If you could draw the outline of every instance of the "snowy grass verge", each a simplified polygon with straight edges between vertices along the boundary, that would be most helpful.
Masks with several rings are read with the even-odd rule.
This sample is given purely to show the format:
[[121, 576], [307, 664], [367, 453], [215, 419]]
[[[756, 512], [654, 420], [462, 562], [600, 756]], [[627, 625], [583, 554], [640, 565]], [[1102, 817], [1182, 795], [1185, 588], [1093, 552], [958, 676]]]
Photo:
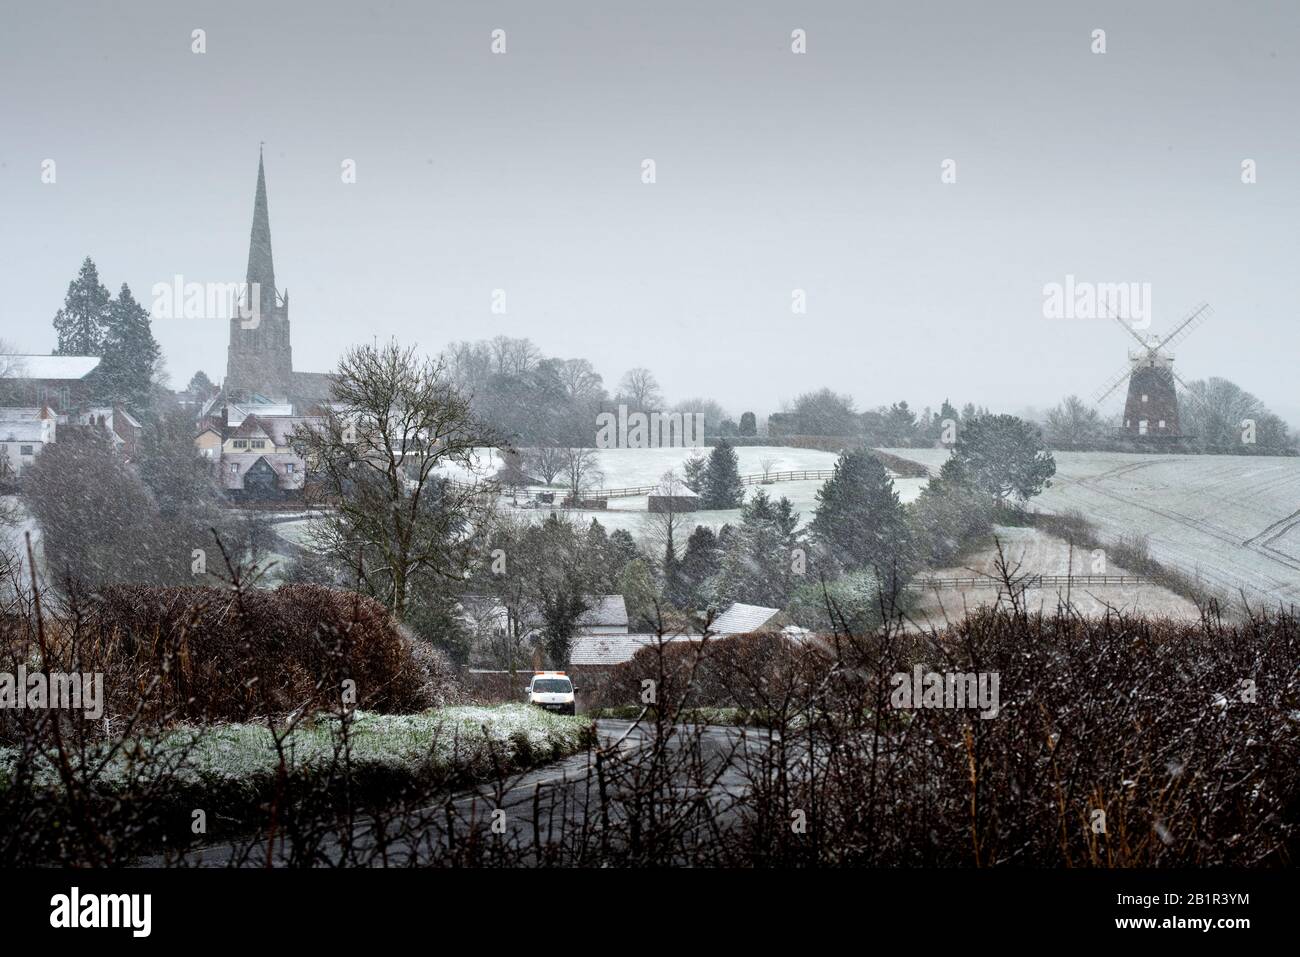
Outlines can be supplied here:
[[[345, 731], [336, 716], [320, 715], [302, 721], [286, 735], [279, 751], [266, 724], [225, 723], [202, 727], [184, 726], [138, 740], [89, 746], [82, 757], [72, 754], [74, 789], [90, 801], [140, 805], [134, 819], [157, 838], [190, 817], [192, 808], [204, 808], [209, 820], [222, 819], [222, 830], [241, 830], [259, 824], [269, 803], [311, 795], [330, 802], [346, 791], [350, 800], [381, 807], [385, 801], [439, 793], [507, 775], [581, 751], [594, 737], [594, 725], [588, 716], [559, 716], [522, 703], [489, 707], [451, 706], [403, 716], [355, 712]], [[0, 747], [0, 791], [20, 786], [33, 801], [64, 802], [68, 797], [52, 752], [35, 754], [19, 776], [19, 751]]]

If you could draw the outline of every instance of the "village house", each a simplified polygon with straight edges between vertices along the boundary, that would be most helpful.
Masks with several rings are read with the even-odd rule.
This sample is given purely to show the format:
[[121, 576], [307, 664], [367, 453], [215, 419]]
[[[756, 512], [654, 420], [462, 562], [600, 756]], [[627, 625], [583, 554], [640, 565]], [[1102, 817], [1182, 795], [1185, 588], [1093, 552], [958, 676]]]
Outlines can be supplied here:
[[115, 449], [129, 460], [134, 459], [138, 451], [143, 428], [140, 422], [119, 405], [111, 406], [92, 406], [75, 415], [76, 424], [100, 429], [111, 437]]
[[0, 407], [0, 485], [18, 479], [24, 470], [32, 464], [45, 446], [56, 441], [57, 415], [47, 406], [22, 408], [16, 407]]
[[36, 408], [47, 407], [59, 416], [74, 415], [91, 405], [92, 384], [88, 377], [98, 368], [101, 360], [96, 356], [1, 354], [0, 359], [0, 406], [11, 408]]
[[[577, 673], [595, 677], [631, 660], [640, 649], [668, 643], [701, 641], [705, 636], [697, 633], [654, 634], [602, 633], [588, 628], [575, 638], [570, 651], [570, 666]], [[753, 634], [780, 634], [794, 641], [804, 641], [809, 634], [808, 630], [787, 623], [779, 609], [733, 602], [711, 622], [707, 632], [710, 640]]]
[[318, 417], [296, 414], [292, 403], [231, 403], [217, 407], [210, 403], [204, 405], [194, 442], [197, 454], [213, 464], [221, 486], [232, 500], [238, 502], [291, 502], [302, 498], [306, 482], [306, 462], [293, 445], [292, 437], [298, 426], [318, 421]]

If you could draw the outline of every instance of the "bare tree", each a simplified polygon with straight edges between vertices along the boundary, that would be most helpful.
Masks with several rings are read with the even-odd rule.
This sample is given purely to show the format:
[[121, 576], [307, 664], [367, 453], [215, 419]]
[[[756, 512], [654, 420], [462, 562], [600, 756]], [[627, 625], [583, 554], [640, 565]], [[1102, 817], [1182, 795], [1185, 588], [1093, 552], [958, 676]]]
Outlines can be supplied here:
[[1070, 395], [1047, 413], [1045, 430], [1048, 441], [1054, 448], [1067, 449], [1079, 449], [1092, 447], [1105, 438], [1106, 431], [1098, 410], [1084, 403], [1077, 395]]
[[570, 398], [576, 400], [599, 400], [605, 396], [602, 376], [596, 371], [589, 360], [579, 358], [563, 360], [558, 364], [558, 374]]
[[763, 483], [769, 483], [771, 474], [778, 462], [777, 458], [769, 457], [765, 457], [760, 460], [760, 466], [763, 476]]
[[489, 345], [495, 364], [495, 371], [500, 374], [517, 375], [528, 371], [536, 366], [542, 358], [540, 350], [528, 338], [514, 338], [500, 335], [491, 340]]
[[312, 528], [313, 544], [355, 573], [360, 588], [385, 602], [398, 618], [404, 616], [411, 591], [421, 578], [436, 577], [459, 581], [491, 507], [480, 487], [445, 484], [438, 475], [442, 466], [456, 462], [472, 472], [476, 448], [498, 445], [492, 433], [473, 417], [468, 400], [446, 378], [444, 367], [390, 341], [386, 345], [353, 347], [344, 355], [332, 380], [330, 413], [321, 424], [299, 425], [293, 439], [306, 456], [310, 477], [308, 487], [311, 500], [331, 508]]
[[670, 470], [662, 474], [656, 494], [662, 497], [662, 503], [657, 511], [647, 512], [642, 522], [643, 537], [652, 547], [651, 551], [659, 555], [667, 555], [670, 548], [675, 558], [680, 543], [684, 538], [685, 527], [690, 523], [690, 510], [681, 504], [685, 496], [690, 496], [690, 490], [676, 471]]
[[542, 478], [547, 485], [551, 485], [556, 477], [565, 471], [569, 454], [568, 449], [551, 446], [539, 446], [521, 450], [521, 458], [525, 471]]
[[642, 410], [661, 405], [663, 400], [659, 385], [651, 371], [643, 367], [636, 367], [626, 372], [620, 383], [620, 397], [625, 399], [630, 406]]
[[563, 454], [563, 473], [574, 500], [580, 498], [582, 492], [598, 485], [605, 478], [599, 467], [599, 458], [596, 449], [574, 447], [560, 450]]

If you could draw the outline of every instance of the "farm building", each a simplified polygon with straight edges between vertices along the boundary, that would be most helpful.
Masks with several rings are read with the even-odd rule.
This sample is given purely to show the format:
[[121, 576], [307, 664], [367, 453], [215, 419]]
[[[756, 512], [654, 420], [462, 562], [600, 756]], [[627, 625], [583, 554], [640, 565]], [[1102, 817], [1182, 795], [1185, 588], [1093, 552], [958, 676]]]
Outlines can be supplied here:
[[654, 513], [674, 513], [696, 511], [699, 507], [699, 495], [680, 482], [662, 483], [648, 496], [648, 511]]

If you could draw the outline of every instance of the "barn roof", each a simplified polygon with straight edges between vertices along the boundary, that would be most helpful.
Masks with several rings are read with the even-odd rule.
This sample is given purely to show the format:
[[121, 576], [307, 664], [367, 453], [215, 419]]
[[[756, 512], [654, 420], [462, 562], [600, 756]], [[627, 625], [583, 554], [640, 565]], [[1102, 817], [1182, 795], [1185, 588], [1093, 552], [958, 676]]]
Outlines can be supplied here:
[[698, 494], [683, 483], [679, 482], [665, 482], [659, 484], [654, 490], [649, 493], [651, 496], [658, 497], [693, 498], [699, 498]]

